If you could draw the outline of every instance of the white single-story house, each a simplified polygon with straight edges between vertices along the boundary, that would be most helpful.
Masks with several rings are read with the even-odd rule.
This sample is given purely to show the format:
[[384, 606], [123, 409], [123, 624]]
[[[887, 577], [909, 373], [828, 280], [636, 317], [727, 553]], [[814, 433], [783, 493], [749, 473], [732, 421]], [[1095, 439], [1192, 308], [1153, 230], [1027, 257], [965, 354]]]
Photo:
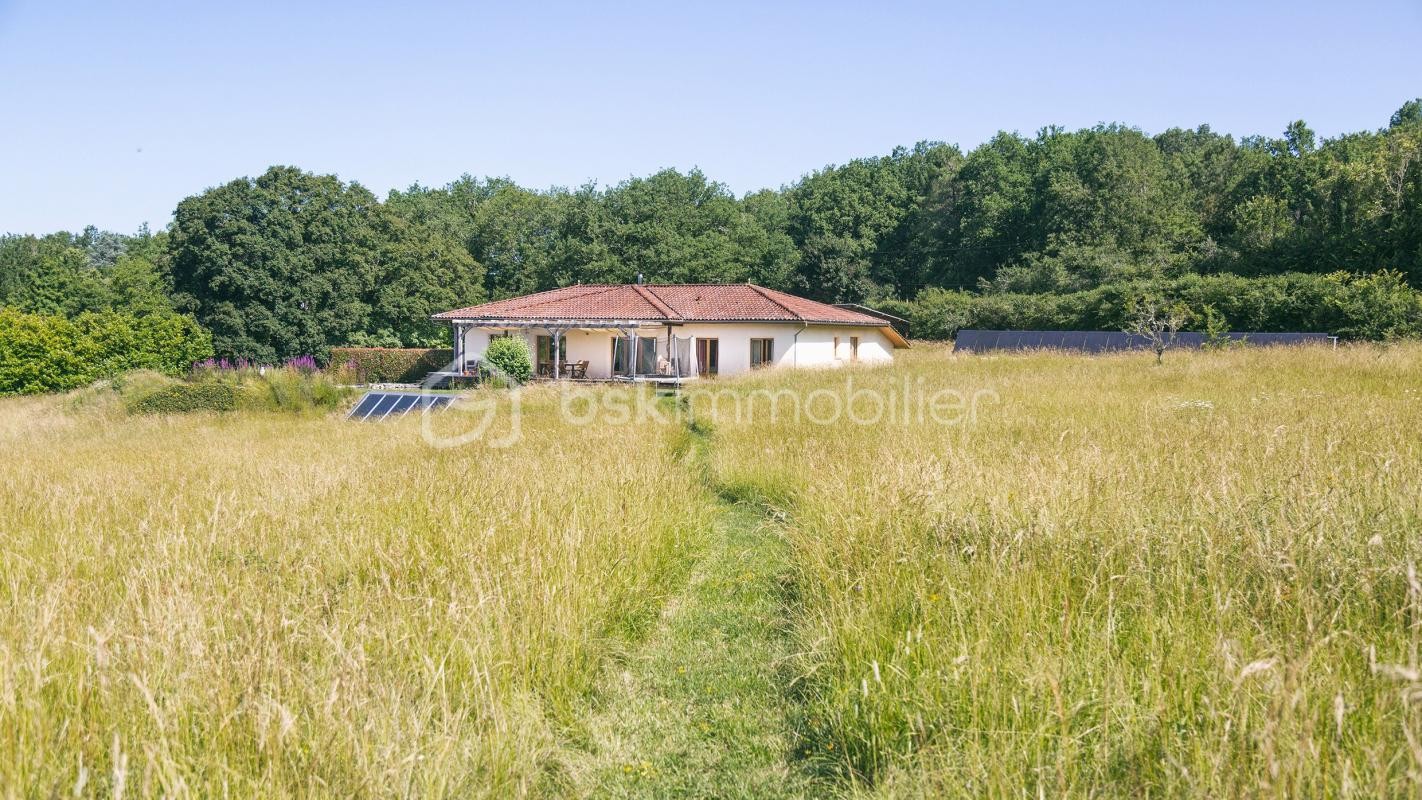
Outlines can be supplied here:
[[524, 338], [536, 360], [536, 375], [597, 379], [638, 376], [680, 378], [732, 375], [763, 366], [831, 366], [858, 361], [868, 362], [892, 360], [895, 349], [908, 347], [907, 341], [891, 326], [889, 318], [866, 313], [867, 309], [833, 306], [751, 284], [581, 284], [436, 314], [433, 319], [452, 324], [456, 370], [467, 371], [477, 365], [492, 337], [511, 336]]

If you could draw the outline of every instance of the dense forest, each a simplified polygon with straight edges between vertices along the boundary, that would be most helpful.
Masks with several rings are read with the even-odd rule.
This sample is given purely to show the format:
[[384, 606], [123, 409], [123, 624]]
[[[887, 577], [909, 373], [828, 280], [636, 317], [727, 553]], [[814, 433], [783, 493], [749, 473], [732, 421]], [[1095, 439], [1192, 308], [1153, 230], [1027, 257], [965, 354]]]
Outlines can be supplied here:
[[790, 186], [738, 196], [699, 171], [666, 170], [613, 185], [532, 191], [503, 178], [464, 177], [437, 189], [417, 185], [380, 199], [360, 184], [283, 165], [182, 199], [167, 230], [123, 235], [97, 230], [0, 237], [0, 306], [25, 315], [93, 319], [183, 316], [197, 320], [218, 355], [270, 361], [346, 345], [416, 346], [442, 342], [446, 334], [427, 320], [431, 312], [578, 282], [712, 282], [750, 281], [819, 299], [877, 304], [909, 316], [918, 336], [949, 336], [960, 325], [1067, 327], [1116, 325], [1129, 297], [1148, 290], [1182, 298], [1236, 328], [1271, 329], [1312, 327], [1370, 339], [1419, 333], [1417, 289], [1422, 288], [1422, 99], [1404, 103], [1384, 128], [1321, 140], [1302, 122], [1290, 123], [1279, 138], [1218, 135], [1207, 126], [1151, 135], [1119, 124], [1074, 131], [1049, 126], [1031, 137], [1005, 132], [967, 153], [952, 145], [928, 142], [813, 172]]

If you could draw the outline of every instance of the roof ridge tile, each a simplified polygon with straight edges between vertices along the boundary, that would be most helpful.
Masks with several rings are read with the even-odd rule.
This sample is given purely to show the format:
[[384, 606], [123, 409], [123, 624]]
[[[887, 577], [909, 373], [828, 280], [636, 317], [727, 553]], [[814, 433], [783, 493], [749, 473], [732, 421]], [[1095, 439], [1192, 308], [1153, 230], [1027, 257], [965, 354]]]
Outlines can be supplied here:
[[682, 320], [683, 316], [675, 311], [659, 297], [647, 287], [641, 284], [632, 284], [633, 289], [656, 308], [660, 312], [669, 319]]
[[806, 321], [804, 315], [797, 312], [770, 294], [771, 291], [752, 283], [748, 282], [745, 285], [751, 288], [763, 297], [783, 309], [794, 317], [802, 321]]
[[571, 296], [580, 299], [599, 294], [603, 294], [621, 287], [614, 285], [592, 284], [577, 284], [577, 285], [561, 288], [496, 302], [507, 302], [515, 300], [532, 301], [519, 303], [511, 308], [522, 309], [527, 309], [545, 304], [570, 299], [566, 296], [558, 297], [545, 297], [535, 300], [541, 296], [566, 291], [566, 290], [586, 287], [595, 290], [572, 294]]

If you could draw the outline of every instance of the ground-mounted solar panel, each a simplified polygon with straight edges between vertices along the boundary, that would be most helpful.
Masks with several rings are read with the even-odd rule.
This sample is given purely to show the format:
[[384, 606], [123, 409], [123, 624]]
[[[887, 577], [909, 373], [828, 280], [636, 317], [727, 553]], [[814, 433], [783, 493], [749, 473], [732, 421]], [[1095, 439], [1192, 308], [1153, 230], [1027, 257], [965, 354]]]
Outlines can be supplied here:
[[397, 418], [414, 411], [425, 409], [442, 409], [451, 404], [455, 398], [451, 395], [439, 395], [409, 392], [382, 392], [372, 391], [365, 394], [347, 415], [347, 419], [374, 421]]
[[382, 397], [382, 395], [375, 393], [366, 393], [348, 414], [348, 418], [362, 419], [372, 410]]
[[1315, 333], [1282, 332], [1280, 333], [1261, 333], [1231, 334], [1231, 337], [1251, 345], [1292, 345], [1314, 343], [1326, 343], [1335, 339], [1327, 334]]
[[431, 395], [426, 395], [422, 397], [420, 404], [422, 408], [428, 408], [431, 410], [441, 409], [447, 406], [453, 401], [453, 397], [449, 396]]
[[[1153, 346], [1148, 337], [1122, 332], [1098, 331], [1006, 331], [969, 329], [958, 331], [955, 343], [955, 352], [981, 352], [1021, 350], [1045, 348], [1094, 353], [1149, 349]], [[1314, 344], [1326, 344], [1337, 340], [1325, 333], [1300, 332], [1267, 333], [1229, 332], [1228, 336], [1231, 340], [1253, 346]], [[1207, 342], [1206, 334], [1191, 331], [1178, 333], [1171, 346], [1180, 349], [1193, 349], [1203, 347]]]
[[1097, 353], [1105, 351], [1109, 346], [1109, 334], [1106, 332], [1085, 332], [1082, 342], [1082, 349], [1087, 352]]
[[398, 399], [391, 411], [394, 414], [403, 414], [414, 408], [419, 399], [418, 395], [407, 395]]
[[959, 330], [955, 336], [954, 349], [955, 352], [973, 352], [979, 349], [981, 343], [983, 331], [975, 330]]
[[371, 412], [368, 418], [374, 420], [383, 419], [394, 407], [401, 397], [395, 394], [385, 394], [377, 405]]
[[369, 409], [363, 419], [370, 419], [379, 418], [393, 404], [393, 400], [389, 394], [385, 393], [380, 393], [375, 396], [375, 402]]

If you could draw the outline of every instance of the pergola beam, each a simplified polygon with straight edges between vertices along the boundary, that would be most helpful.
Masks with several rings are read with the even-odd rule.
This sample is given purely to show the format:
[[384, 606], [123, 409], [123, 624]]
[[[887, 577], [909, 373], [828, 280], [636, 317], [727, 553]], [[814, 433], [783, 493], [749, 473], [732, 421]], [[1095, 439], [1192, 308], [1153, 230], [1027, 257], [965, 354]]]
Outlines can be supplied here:
[[669, 321], [631, 320], [556, 318], [534, 320], [524, 319], [464, 319], [446, 320], [457, 325], [481, 328], [526, 328], [597, 329], [619, 330], [626, 328], [657, 328], [681, 324]]
[[460, 362], [465, 352], [464, 336], [469, 329], [515, 329], [527, 332], [545, 331], [551, 336], [552, 376], [555, 380], [561, 376], [561, 368], [565, 357], [560, 339], [570, 330], [600, 331], [610, 332], [627, 343], [624, 354], [627, 360], [626, 369], [629, 375], [639, 375], [642, 346], [639, 331], [649, 329], [667, 329], [668, 359], [672, 355], [670, 327], [682, 325], [680, 321], [664, 320], [597, 319], [562, 318], [519, 319], [481, 318], [477, 319], [444, 319], [454, 327], [456, 361]]

